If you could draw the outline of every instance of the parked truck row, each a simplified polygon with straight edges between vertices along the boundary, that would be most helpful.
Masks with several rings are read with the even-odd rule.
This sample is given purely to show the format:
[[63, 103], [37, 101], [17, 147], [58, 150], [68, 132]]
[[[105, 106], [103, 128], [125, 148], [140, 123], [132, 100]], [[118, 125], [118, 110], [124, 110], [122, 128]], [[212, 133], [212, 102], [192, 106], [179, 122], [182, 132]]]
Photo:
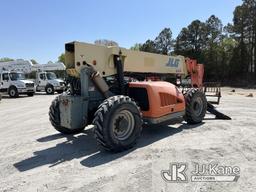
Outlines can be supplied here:
[[39, 92], [44, 91], [48, 94], [54, 94], [54, 92], [61, 93], [65, 90], [65, 84], [63, 80], [57, 78], [54, 72], [40, 72], [36, 73], [36, 78], [34, 81], [26, 79], [24, 73], [20, 72], [15, 72], [3, 71], [1, 72], [0, 73], [0, 92], [4, 94], [8, 94], [11, 97], [17, 97], [22, 94], [24, 95], [33, 96], [36, 91]]
[[[55, 64], [54, 63], [46, 64], [38, 64], [35, 66], [31, 66], [32, 64], [28, 61], [20, 60], [15, 61], [0, 63], [0, 93], [7, 94], [11, 97], [17, 97], [22, 94], [24, 95], [33, 96], [35, 92], [39, 92], [44, 91], [48, 94], [61, 93], [64, 91], [66, 86], [64, 81], [58, 78], [54, 72], [46, 71], [49, 70], [65, 70], [65, 66], [59, 63]], [[33, 80], [26, 79], [26, 74], [33, 72], [36, 71], [35, 79]]]

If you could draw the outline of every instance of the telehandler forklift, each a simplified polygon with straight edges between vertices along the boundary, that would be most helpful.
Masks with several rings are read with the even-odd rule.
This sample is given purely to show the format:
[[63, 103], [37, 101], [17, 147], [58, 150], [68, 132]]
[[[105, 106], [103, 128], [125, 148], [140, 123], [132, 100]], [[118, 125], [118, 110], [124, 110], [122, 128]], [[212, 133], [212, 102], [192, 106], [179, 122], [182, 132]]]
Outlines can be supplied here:
[[[195, 60], [188, 59], [182, 56], [170, 56], [129, 50], [117, 47], [109, 47], [78, 42], [73, 42], [65, 44], [65, 60], [67, 67], [69, 90], [54, 99], [50, 107], [49, 114], [50, 121], [54, 128], [58, 131], [65, 134], [72, 134], [82, 132], [86, 125], [94, 124], [93, 132], [98, 143], [107, 150], [116, 152], [126, 150], [134, 146], [141, 133], [143, 124], [162, 124], [178, 118], [183, 118], [189, 124], [197, 124], [202, 122], [210, 103], [207, 103], [206, 96], [202, 90], [204, 69], [202, 64], [198, 64]], [[182, 91], [173, 84], [166, 81], [166, 79], [176, 79], [176, 77], [187, 82], [186, 91]], [[217, 117], [217, 112], [213, 106], [212, 111]], [[161, 81], [153, 81], [152, 77], [159, 80]]]

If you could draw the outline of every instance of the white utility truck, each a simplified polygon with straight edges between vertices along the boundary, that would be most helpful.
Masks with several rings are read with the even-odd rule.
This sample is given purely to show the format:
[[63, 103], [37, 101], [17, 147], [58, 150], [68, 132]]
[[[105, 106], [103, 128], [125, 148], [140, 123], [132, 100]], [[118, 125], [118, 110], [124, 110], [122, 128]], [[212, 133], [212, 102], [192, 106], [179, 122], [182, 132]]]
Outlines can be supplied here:
[[34, 82], [30, 81], [31, 80], [26, 80], [25, 75], [24, 73], [20, 72], [14, 72], [4, 71], [0, 71], [0, 92], [9, 94], [10, 97], [17, 97], [21, 94], [25, 94], [29, 96], [33, 96], [35, 92], [35, 89]]
[[19, 59], [18, 60], [6, 62], [2, 62], [0, 63], [0, 67], [4, 68], [10, 71], [13, 70], [21, 72], [28, 74], [32, 72], [36, 72], [36, 76], [35, 83], [36, 91], [44, 91], [48, 94], [54, 94], [55, 91], [59, 93], [62, 93], [65, 89], [65, 84], [63, 80], [57, 78], [54, 72], [48, 72], [50, 71], [59, 70], [64, 71], [66, 68], [64, 64], [60, 62], [54, 63], [50, 62], [46, 64], [32, 64], [30, 61]]
[[36, 74], [36, 78], [35, 82], [36, 86], [36, 91], [44, 91], [48, 94], [54, 94], [55, 90], [58, 93], [62, 93], [65, 89], [66, 86], [63, 80], [57, 78], [55, 74], [56, 73], [50, 72], [37, 72]]

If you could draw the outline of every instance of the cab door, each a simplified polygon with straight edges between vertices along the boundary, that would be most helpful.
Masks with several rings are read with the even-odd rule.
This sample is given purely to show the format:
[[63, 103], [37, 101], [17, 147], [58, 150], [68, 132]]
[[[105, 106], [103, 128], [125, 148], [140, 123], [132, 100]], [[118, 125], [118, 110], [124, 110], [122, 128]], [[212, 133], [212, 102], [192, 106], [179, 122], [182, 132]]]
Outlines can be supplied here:
[[2, 82], [3, 84], [2, 78], [2, 74], [0, 74], [0, 92], [2, 92]]
[[1, 91], [3, 92], [7, 92], [8, 89], [11, 83], [11, 81], [8, 73], [2, 73], [1, 78]]
[[39, 78], [39, 82], [38, 82], [40, 87], [44, 87], [48, 84], [47, 83], [46, 73], [39, 73], [39, 77], [37, 78]]

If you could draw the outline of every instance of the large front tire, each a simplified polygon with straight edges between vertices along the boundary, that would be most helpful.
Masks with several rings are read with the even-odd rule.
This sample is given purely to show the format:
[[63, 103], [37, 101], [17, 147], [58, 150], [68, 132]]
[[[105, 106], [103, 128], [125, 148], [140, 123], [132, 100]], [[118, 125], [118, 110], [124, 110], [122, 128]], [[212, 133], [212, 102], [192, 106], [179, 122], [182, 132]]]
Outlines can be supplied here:
[[47, 85], [45, 88], [45, 92], [49, 95], [53, 95], [55, 90], [54, 91], [54, 87], [51, 85]]
[[84, 129], [85, 128], [73, 129], [69, 129], [62, 126], [61, 127], [60, 113], [59, 106], [60, 100], [59, 102], [59, 97], [56, 97], [52, 102], [52, 103], [49, 110], [49, 119], [52, 125], [55, 129], [61, 133], [66, 134], [74, 134], [82, 132]]
[[9, 91], [9, 95], [11, 98], [15, 98], [19, 97], [19, 94], [17, 88], [14, 86], [12, 86], [10, 87], [8, 93]]
[[107, 150], [118, 152], [126, 150], [134, 146], [141, 133], [142, 127], [142, 118], [140, 110], [136, 104], [131, 98], [127, 96], [120, 95], [118, 96], [114, 96], [107, 99], [100, 105], [95, 113], [93, 124], [95, 125], [94, 129], [94, 133], [95, 137], [100, 145]]
[[185, 95], [186, 105], [186, 113], [184, 117], [185, 121], [189, 124], [194, 124], [201, 123], [205, 116], [207, 108], [207, 102], [205, 94], [201, 91], [193, 88], [188, 91], [187, 91]]

